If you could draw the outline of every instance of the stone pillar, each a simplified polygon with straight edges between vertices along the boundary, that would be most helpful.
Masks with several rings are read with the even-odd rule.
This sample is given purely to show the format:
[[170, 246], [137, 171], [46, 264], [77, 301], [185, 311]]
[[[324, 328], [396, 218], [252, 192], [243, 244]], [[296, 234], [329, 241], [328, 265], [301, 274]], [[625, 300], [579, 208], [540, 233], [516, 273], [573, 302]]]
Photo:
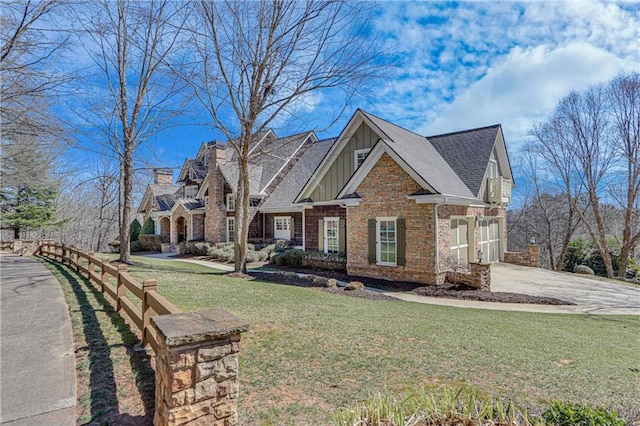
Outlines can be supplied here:
[[526, 251], [527, 255], [529, 264], [528, 266], [539, 268], [541, 266], [540, 255], [540, 246], [531, 244], [526, 246]]
[[13, 253], [16, 254], [23, 255], [23, 244], [22, 240], [14, 240], [13, 243]]
[[157, 336], [158, 346], [156, 357], [156, 408], [154, 422], [155, 426], [176, 425], [198, 425], [229, 426], [238, 424], [237, 405], [239, 391], [238, 380], [238, 358], [241, 334], [249, 329], [248, 324], [222, 309], [209, 309], [190, 313], [156, 316], [150, 319]]
[[469, 264], [469, 269], [477, 288], [484, 291], [490, 291], [491, 279], [491, 272], [490, 270], [491, 264], [487, 263], [471, 262]]

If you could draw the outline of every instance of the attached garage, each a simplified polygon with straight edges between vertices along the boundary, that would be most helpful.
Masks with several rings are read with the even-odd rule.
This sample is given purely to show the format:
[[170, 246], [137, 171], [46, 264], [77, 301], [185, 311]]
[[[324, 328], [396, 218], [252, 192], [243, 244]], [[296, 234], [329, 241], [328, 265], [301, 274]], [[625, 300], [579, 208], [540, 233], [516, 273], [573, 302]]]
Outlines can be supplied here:
[[501, 252], [500, 239], [500, 223], [498, 218], [486, 218], [480, 221], [479, 232], [479, 250], [482, 252], [483, 262], [491, 263], [500, 261]]

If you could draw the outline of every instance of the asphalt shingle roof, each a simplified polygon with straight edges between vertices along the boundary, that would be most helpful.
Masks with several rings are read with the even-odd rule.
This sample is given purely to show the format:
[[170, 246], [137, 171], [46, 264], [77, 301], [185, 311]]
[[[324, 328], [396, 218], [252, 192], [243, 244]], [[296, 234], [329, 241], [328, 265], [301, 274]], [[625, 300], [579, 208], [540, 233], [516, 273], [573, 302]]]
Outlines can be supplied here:
[[495, 125], [487, 127], [446, 134], [426, 137], [439, 153], [447, 162], [458, 175], [474, 195], [478, 196], [485, 174], [488, 163], [492, 152], [500, 125]]
[[366, 112], [361, 112], [384, 134], [380, 135], [394, 152], [438, 193], [443, 194], [464, 197], [475, 197], [477, 194], [472, 194], [468, 187], [431, 143], [428, 139]]
[[[266, 187], [290, 159], [305, 139], [309, 136], [311, 132], [307, 132], [282, 138], [269, 138], [261, 143], [250, 157], [249, 162], [249, 168], [250, 194], [256, 194], [262, 193]], [[238, 166], [236, 160], [236, 155], [226, 156], [230, 159], [220, 168], [227, 181], [234, 189], [237, 187], [238, 173]]]
[[333, 138], [316, 142], [310, 145], [299, 160], [295, 164], [265, 202], [262, 207], [264, 209], [284, 208], [293, 206], [295, 199], [337, 139]]

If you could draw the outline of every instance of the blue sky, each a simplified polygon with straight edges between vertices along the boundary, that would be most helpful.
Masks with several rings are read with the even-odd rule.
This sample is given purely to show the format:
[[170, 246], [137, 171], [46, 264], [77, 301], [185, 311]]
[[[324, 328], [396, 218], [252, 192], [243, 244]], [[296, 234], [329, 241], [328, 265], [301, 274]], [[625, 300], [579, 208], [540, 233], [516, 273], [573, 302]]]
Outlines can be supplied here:
[[[640, 71], [640, 3], [571, 1], [561, 2], [380, 2], [372, 23], [371, 36], [378, 37], [392, 64], [384, 78], [353, 100], [354, 105], [421, 134], [430, 135], [501, 123], [509, 150], [514, 153], [523, 142], [531, 125], [544, 119], [562, 97], [572, 90], [581, 90], [595, 83], [607, 81], [622, 71]], [[160, 133], [150, 142], [155, 148], [162, 166], [180, 165], [186, 157], [194, 156], [201, 143], [220, 136], [207, 127], [176, 127]], [[277, 124], [276, 133], [283, 134], [300, 131], [303, 127], [321, 129], [319, 137], [337, 136], [353, 112], [350, 108], [331, 127], [325, 117], [333, 116], [340, 107], [330, 94], [319, 93], [305, 103], [306, 116], [315, 117], [308, 123], [281, 122]]]

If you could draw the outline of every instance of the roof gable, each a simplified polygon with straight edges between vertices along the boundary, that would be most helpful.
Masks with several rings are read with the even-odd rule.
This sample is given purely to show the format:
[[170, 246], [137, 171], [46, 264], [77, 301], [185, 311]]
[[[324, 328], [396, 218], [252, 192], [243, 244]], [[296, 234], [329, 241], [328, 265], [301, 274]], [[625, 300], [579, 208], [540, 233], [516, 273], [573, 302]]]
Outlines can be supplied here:
[[486, 173], [489, 161], [500, 131], [500, 124], [481, 128], [427, 137], [430, 142], [456, 173], [475, 196], [479, 195]]

